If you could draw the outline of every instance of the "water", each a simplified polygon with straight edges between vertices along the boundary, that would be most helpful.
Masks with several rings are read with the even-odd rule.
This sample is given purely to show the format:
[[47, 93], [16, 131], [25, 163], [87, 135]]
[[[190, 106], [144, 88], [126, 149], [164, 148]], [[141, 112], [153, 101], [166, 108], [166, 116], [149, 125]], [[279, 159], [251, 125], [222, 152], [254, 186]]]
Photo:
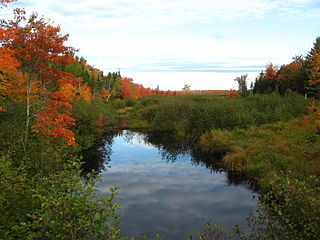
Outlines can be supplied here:
[[210, 156], [202, 156], [187, 143], [165, 136], [146, 135], [127, 131], [106, 142], [104, 150], [110, 159], [105, 164], [109, 166], [102, 171], [103, 181], [98, 187], [102, 194], [108, 194], [108, 189], [114, 185], [120, 186], [120, 193], [116, 201], [122, 205], [121, 214], [121, 225], [122, 235], [138, 237], [143, 233], [154, 238], [155, 233], [161, 233], [165, 239], [184, 239], [192, 235], [196, 236], [202, 229], [203, 224], [211, 219], [215, 223], [221, 224], [225, 229], [237, 224], [245, 230], [248, 211], [256, 208], [257, 202], [253, 198], [254, 194], [247, 182], [224, 171], [220, 161]]

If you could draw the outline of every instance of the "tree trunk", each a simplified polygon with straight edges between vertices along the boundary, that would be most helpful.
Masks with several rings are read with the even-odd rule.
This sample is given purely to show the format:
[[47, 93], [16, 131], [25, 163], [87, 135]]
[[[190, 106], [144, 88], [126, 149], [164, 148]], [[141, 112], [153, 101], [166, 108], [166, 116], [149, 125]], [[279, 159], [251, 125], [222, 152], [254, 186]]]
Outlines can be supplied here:
[[27, 78], [26, 89], [26, 120], [25, 131], [24, 142], [23, 146], [25, 155], [27, 155], [27, 145], [29, 132], [30, 124], [30, 114], [31, 100], [32, 82], [32, 78], [31, 73], [30, 73]]

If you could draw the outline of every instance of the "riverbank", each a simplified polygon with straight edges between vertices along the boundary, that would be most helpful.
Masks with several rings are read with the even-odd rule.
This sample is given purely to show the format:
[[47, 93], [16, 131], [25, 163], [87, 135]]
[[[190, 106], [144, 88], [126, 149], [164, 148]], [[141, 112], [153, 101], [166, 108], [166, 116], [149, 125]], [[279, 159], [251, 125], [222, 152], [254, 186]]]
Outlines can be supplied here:
[[263, 195], [262, 201], [277, 224], [271, 224], [271, 232], [281, 234], [282, 238], [299, 239], [316, 239], [320, 234], [319, 208], [320, 200], [319, 184], [320, 162], [320, 135], [317, 126], [305, 120], [303, 116], [307, 114], [306, 109], [307, 101], [300, 96], [293, 94], [282, 97], [275, 93], [268, 95], [256, 95], [245, 98], [221, 98], [194, 96], [185, 96], [179, 99], [154, 100], [151, 104], [137, 112], [137, 116], [150, 124], [151, 131], [168, 131], [178, 136], [182, 136], [191, 139], [199, 145], [203, 152], [209, 155], [222, 155], [225, 166], [229, 170], [245, 174], [258, 184], [260, 190]]

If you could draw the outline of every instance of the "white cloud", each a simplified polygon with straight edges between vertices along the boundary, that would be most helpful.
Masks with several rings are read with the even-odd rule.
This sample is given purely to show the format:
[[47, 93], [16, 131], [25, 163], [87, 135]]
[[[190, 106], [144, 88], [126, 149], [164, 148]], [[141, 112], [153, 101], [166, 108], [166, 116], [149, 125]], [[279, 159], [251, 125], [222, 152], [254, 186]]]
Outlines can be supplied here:
[[289, 0], [291, 1], [275, 0], [268, 1], [262, 0], [229, 0], [225, 1], [217, 0], [203, 0], [199, 1], [187, 0], [182, 1], [180, 0], [173, 1], [161, 0], [133, 0], [135, 1], [122, 0], [112, 1], [114, 0], [67, 1], [57, 0], [53, 1], [43, 0], [33, 0], [28, 2], [25, 0], [21, 0], [21, 4], [26, 4], [32, 8], [53, 16], [60, 15], [59, 19], [65, 24], [69, 16], [74, 16], [73, 20], [68, 23], [78, 27], [90, 25], [94, 29], [100, 29], [104, 27], [115, 28], [132, 26], [145, 28], [149, 25], [155, 26], [159, 25], [164, 26], [169, 26], [179, 24], [188, 24], [196, 21], [201, 22], [210, 22], [218, 20], [230, 20], [242, 18], [249, 18], [251, 19], [263, 17], [275, 10], [279, 11], [283, 14], [288, 13], [291, 15], [291, 10], [308, 17], [308, 12], [313, 10], [305, 8], [310, 4], [319, 2], [314, 0]]
[[[253, 58], [260, 58], [258, 62], [251, 61], [250, 65], [264, 65], [271, 61], [277, 64], [287, 63], [293, 55], [301, 53], [305, 54], [308, 44], [312, 43], [320, 29], [316, 23], [319, 19], [319, 14], [320, 5], [318, 0], [224, 0], [129, 0], [70, 0], [66, 1], [58, 0], [19, 0], [16, 4], [26, 7], [28, 12], [35, 11], [61, 25], [63, 33], [70, 33], [70, 39], [68, 44], [80, 50], [79, 55], [84, 56], [90, 64], [105, 71], [110, 71], [120, 68], [129, 72], [145, 70], [158, 71], [173, 69], [186, 63], [197, 65], [204, 64], [202, 69], [206, 72], [208, 64], [228, 59]], [[235, 68], [247, 64], [237, 61], [232, 61]], [[219, 70], [224, 70], [222, 65]], [[175, 81], [172, 77], [171, 82]]]

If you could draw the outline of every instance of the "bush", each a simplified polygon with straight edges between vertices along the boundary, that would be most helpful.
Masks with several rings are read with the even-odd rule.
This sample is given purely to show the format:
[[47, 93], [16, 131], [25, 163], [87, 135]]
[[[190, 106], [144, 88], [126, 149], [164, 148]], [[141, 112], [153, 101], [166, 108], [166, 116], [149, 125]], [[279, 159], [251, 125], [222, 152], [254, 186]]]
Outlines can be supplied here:
[[288, 238], [294, 240], [318, 240], [320, 235], [320, 181], [318, 176], [311, 175], [302, 179], [293, 175], [281, 176], [274, 175], [269, 184], [270, 188], [269, 193], [264, 195], [263, 200], [266, 204], [269, 213], [276, 218], [283, 227]]
[[119, 216], [116, 211], [120, 207], [112, 202], [116, 194], [115, 189], [111, 189], [110, 197], [99, 197], [94, 186], [96, 181], [91, 178], [84, 180], [80, 178], [80, 164], [77, 162], [67, 162], [62, 170], [48, 176], [44, 176], [37, 174], [32, 176], [22, 167], [18, 168], [14, 168], [8, 159], [0, 158], [1, 181], [0, 190], [0, 239], [119, 239]]
[[72, 115], [76, 120], [76, 124], [73, 129], [75, 132], [77, 137], [77, 141], [80, 145], [81, 149], [86, 149], [92, 146], [94, 142], [103, 132], [106, 128], [111, 127], [117, 125], [116, 112], [111, 103], [107, 102], [92, 102], [78, 101], [74, 103], [72, 111]]

